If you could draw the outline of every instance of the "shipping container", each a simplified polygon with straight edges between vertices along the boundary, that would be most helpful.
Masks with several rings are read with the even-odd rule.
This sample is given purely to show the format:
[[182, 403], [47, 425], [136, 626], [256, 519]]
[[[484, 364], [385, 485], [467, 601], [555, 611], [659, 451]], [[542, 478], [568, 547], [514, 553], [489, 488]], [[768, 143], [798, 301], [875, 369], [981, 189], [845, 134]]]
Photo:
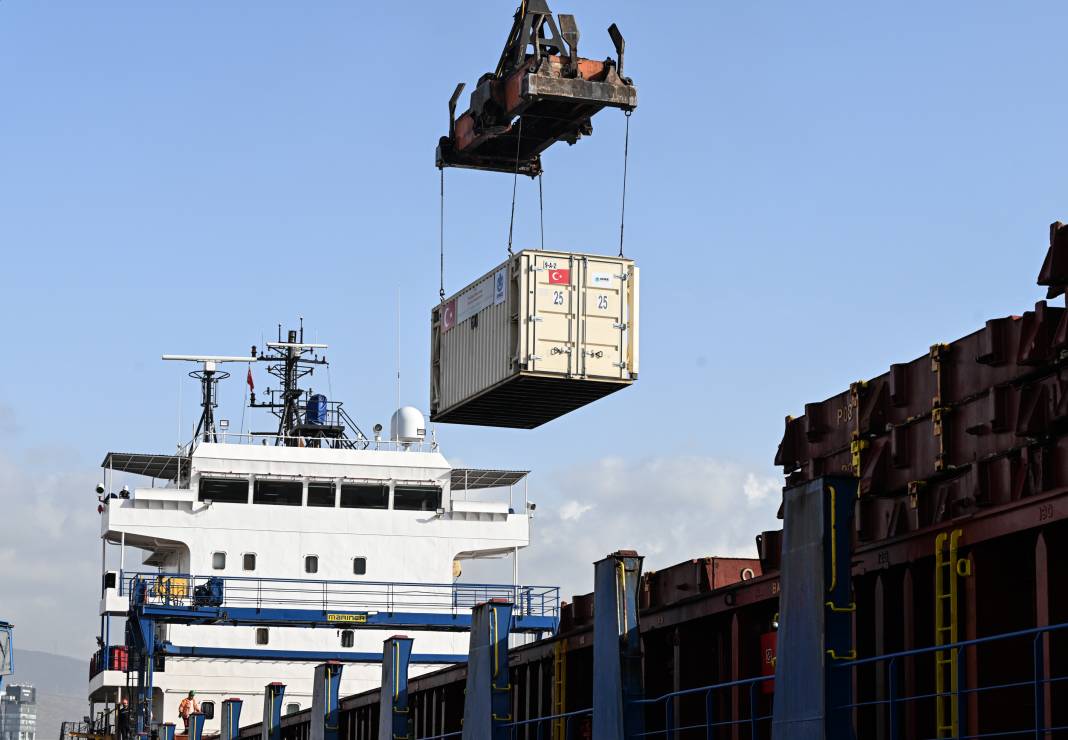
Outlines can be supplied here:
[[531, 429], [631, 384], [638, 376], [638, 270], [632, 259], [575, 253], [526, 250], [515, 255], [434, 308], [431, 315], [431, 420], [437, 422]]

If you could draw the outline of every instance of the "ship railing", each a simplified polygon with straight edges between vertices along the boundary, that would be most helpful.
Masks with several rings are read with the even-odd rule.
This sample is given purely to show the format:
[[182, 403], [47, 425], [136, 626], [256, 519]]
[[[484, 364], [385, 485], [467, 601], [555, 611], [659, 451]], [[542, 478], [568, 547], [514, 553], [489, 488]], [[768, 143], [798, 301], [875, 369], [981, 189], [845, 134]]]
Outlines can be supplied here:
[[[1068, 679], [1067, 669], [1068, 622], [949, 643], [835, 662], [832, 669], [868, 673], [873, 679], [870, 692], [835, 710], [851, 712], [857, 726], [883, 726], [890, 740], [911, 737], [944, 737], [976, 739], [998, 737], [1051, 737], [1068, 730], [1068, 714], [1063, 705]], [[933, 677], [939, 667], [952, 670], [944, 691], [914, 690], [935, 681], [916, 681], [915, 676]], [[982, 677], [996, 672], [999, 681], [982, 683]], [[978, 726], [970, 726], [969, 719], [978, 719]], [[942, 728], [935, 727], [941, 714]]]
[[184, 573], [124, 572], [120, 575], [121, 594], [133, 594], [135, 581], [144, 581], [146, 603], [171, 606], [198, 606], [207, 604], [212, 584], [221, 584], [221, 602], [211, 605], [227, 607], [306, 609], [329, 611], [423, 612], [453, 614], [469, 612], [475, 605], [494, 599], [505, 599], [513, 603], [516, 616], [559, 617], [559, 587], [552, 586], [469, 583], [438, 583], [314, 580], [224, 576], [198, 576]]
[[592, 719], [593, 708], [588, 708], [539, 717], [513, 721], [503, 726], [509, 731], [509, 738], [513, 740], [532, 738], [534, 740], [547, 740], [551, 738], [559, 738], [559, 740], [577, 740], [584, 737], [589, 737], [589, 726]]
[[236, 432], [222, 431], [195, 439], [181, 446], [178, 452], [178, 456], [190, 456], [201, 443], [239, 444], [252, 445], [298, 447], [324, 449], [432, 452], [438, 451], [438, 443], [433, 440], [412, 443], [393, 440], [369, 438], [359, 435], [354, 438], [250, 432]]
[[[762, 728], [771, 725], [771, 696], [767, 688], [773, 680], [774, 676], [760, 676], [665, 693], [657, 697], [634, 700], [632, 704], [645, 708], [647, 730], [636, 734], [637, 737], [656, 737], [676, 740], [680, 737], [688, 737], [687, 731], [703, 730], [711, 738], [722, 728], [748, 728], [748, 737], [755, 738], [761, 737]], [[736, 694], [747, 694], [748, 707], [738, 701]]]

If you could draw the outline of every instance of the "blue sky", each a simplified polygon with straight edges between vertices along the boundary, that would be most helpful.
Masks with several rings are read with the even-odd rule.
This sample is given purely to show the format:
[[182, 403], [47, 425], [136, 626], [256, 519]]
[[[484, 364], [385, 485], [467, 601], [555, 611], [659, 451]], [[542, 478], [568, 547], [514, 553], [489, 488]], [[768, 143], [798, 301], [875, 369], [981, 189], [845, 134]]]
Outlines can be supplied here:
[[[1066, 25], [1068, 8], [1060, 3], [853, 3], [717, 2], [662, 4], [623, 1], [552, 5], [578, 17], [583, 55], [603, 58], [613, 50], [605, 29], [616, 21], [627, 38], [626, 72], [639, 88], [639, 107], [632, 119], [626, 252], [642, 266], [642, 376], [636, 386], [534, 431], [441, 427], [444, 451], [472, 465], [534, 468], [550, 503], [577, 507], [604, 465], [641, 465], [645, 488], [602, 492], [601, 506], [623, 511], [609, 549], [627, 546], [645, 511], [680, 488], [707, 493], [730, 511], [750, 474], [766, 489], [785, 415], [978, 327], [989, 317], [1024, 311], [1042, 294], [1034, 284], [1052, 219], [1065, 218], [1063, 58], [1049, 31]], [[473, 82], [496, 62], [514, 8], [506, 2], [471, 2], [448, 17], [440, 4], [36, 2], [0, 2], [0, 243], [4, 279], [0, 299], [10, 359], [0, 365], [0, 424], [10, 481], [71, 474], [90, 482], [106, 450], [173, 450], [180, 368], [158, 361], [163, 352], [242, 353], [303, 314], [311, 336], [332, 343], [330, 389], [367, 427], [393, 412], [395, 297], [400, 290], [402, 394], [406, 402], [427, 406], [429, 312], [437, 297], [438, 176], [432, 152], [447, 123], [447, 100], [457, 81]], [[594, 136], [544, 157], [546, 246], [613, 253], [617, 242], [624, 116], [608, 110], [594, 119]], [[452, 169], [446, 176], [446, 288], [455, 290], [504, 259], [512, 178]], [[519, 181], [516, 246], [538, 244], [536, 182]], [[58, 510], [94, 509], [89, 485], [82, 491], [47, 489]], [[711, 532], [662, 551], [667, 560], [707, 553], [719, 542]], [[240, 418], [241, 372], [222, 389], [223, 417]], [[745, 543], [775, 510], [770, 497], [759, 513], [736, 521]], [[195, 387], [186, 384], [184, 418], [193, 419]]]

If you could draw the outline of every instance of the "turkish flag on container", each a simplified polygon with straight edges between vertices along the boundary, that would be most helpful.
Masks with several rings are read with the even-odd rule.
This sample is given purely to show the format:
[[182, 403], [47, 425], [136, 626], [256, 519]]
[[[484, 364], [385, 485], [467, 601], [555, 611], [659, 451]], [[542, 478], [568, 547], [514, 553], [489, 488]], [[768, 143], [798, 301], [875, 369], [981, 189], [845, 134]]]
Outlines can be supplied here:
[[[760, 638], [761, 660], [761, 675], [774, 677], [777, 646], [777, 632], [771, 632], [763, 633]], [[760, 684], [761, 692], [765, 694], [770, 694], [774, 693], [774, 680], [765, 681]]]
[[551, 269], [548, 276], [550, 284], [570, 284], [570, 269]]
[[443, 333], [448, 331], [456, 325], [456, 300], [454, 299], [445, 304], [441, 313], [441, 329]]

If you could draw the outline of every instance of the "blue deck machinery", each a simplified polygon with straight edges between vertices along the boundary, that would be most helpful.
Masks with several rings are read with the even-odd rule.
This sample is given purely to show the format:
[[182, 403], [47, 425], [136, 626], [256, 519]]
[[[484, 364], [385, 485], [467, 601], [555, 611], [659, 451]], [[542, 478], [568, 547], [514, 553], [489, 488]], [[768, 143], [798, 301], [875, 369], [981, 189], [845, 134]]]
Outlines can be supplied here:
[[[183, 645], [157, 641], [157, 624], [212, 625], [434, 631], [468, 631], [478, 621], [477, 605], [500, 601], [515, 605], [504, 623], [494, 623], [504, 636], [511, 631], [540, 635], [556, 633], [559, 620], [559, 592], [556, 587], [476, 584], [433, 584], [245, 578], [176, 574], [126, 574], [121, 585], [129, 597], [126, 643], [130, 650], [130, 670], [136, 672], [134, 713], [137, 733], [147, 733], [151, 726], [153, 675], [158, 657], [176, 656], [321, 662], [317, 670], [316, 687], [339, 682], [343, 662], [384, 662], [393, 672], [388, 676], [398, 690], [396, 713], [402, 715], [405, 709], [408, 662], [451, 664], [466, 661], [467, 655], [412, 653], [412, 641], [395, 638], [386, 642], [383, 653], [346, 651], [332, 652], [253, 649]], [[336, 685], [334, 692], [323, 691], [321, 710], [326, 718], [337, 711]], [[283, 686], [267, 687], [266, 706], [280, 712]], [[190, 726], [190, 740], [196, 740], [196, 728]], [[278, 725], [276, 715], [264, 719]], [[332, 740], [328, 726], [324, 740]], [[319, 670], [326, 672], [320, 681]]]

